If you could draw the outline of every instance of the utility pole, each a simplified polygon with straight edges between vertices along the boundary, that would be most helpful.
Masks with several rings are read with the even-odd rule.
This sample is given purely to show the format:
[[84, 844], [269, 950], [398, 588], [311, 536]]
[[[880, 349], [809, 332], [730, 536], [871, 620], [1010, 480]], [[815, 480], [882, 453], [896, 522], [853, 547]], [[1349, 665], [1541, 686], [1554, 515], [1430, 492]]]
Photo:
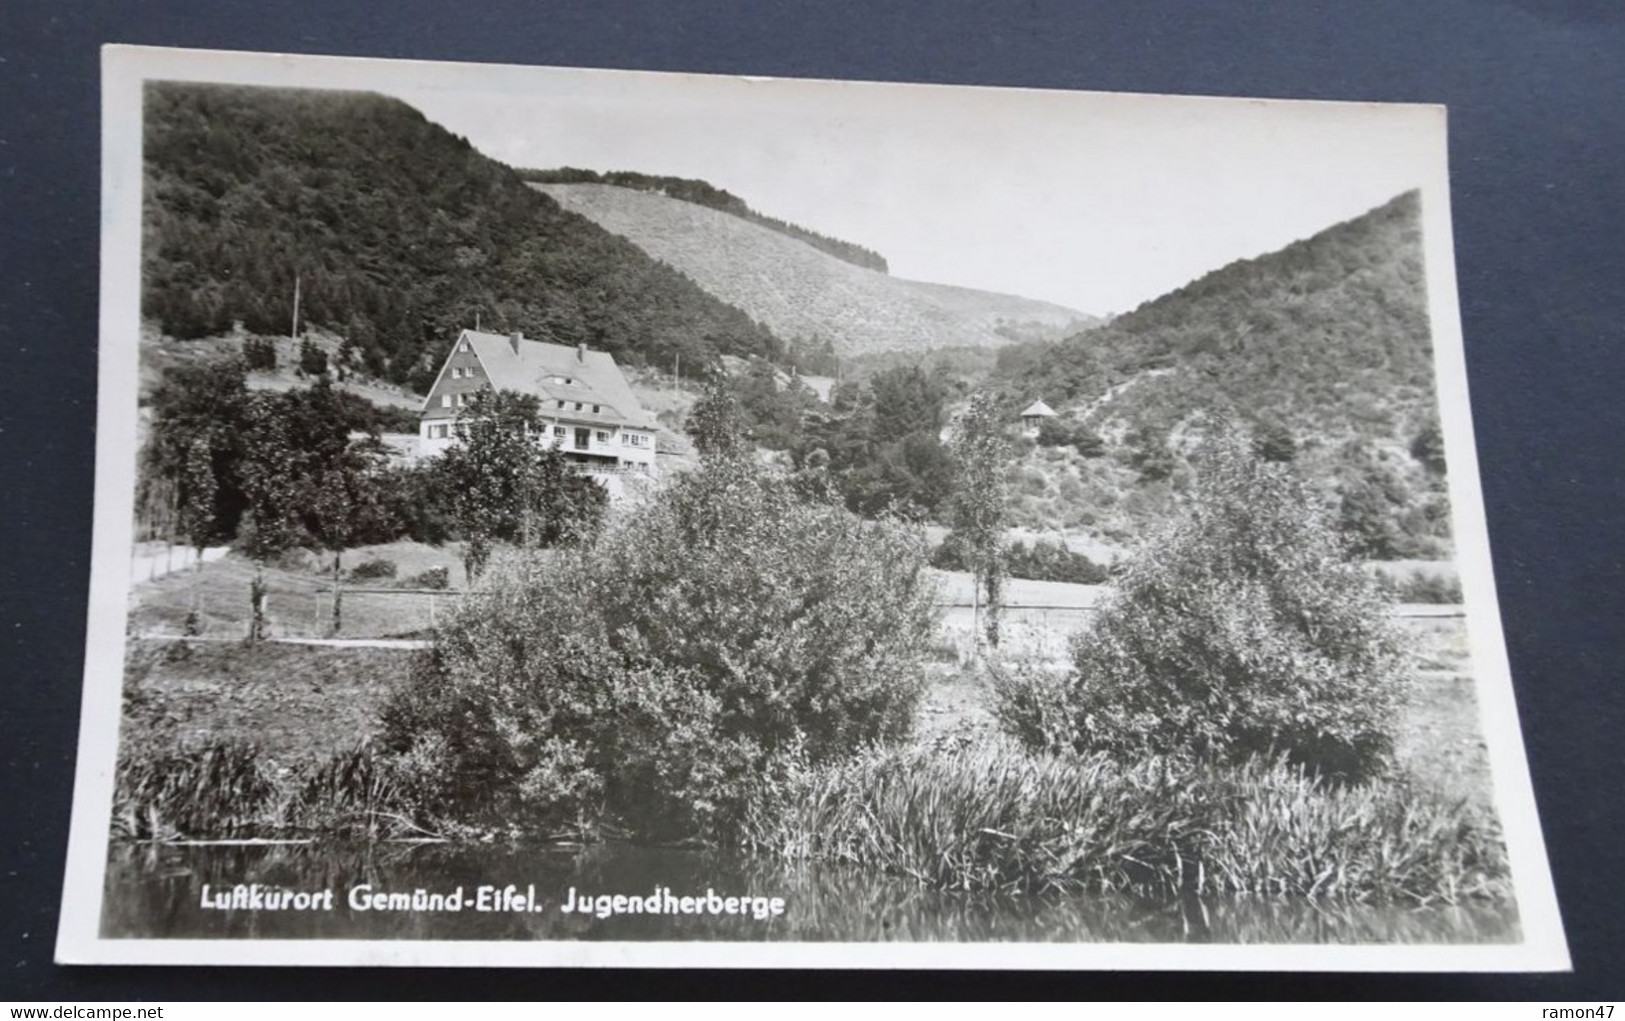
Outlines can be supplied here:
[[293, 303], [291, 338], [296, 344], [298, 340], [299, 328], [300, 290], [301, 278], [296, 271], [295, 289]]

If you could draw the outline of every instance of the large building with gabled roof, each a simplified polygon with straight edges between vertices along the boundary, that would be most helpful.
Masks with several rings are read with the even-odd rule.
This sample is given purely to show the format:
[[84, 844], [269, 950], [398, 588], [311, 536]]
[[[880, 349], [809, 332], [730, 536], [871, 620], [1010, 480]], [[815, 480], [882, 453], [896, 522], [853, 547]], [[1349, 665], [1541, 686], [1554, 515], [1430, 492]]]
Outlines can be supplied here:
[[482, 387], [537, 396], [544, 429], [542, 439], [591, 471], [653, 472], [656, 461], [656, 423], [636, 397], [617, 364], [609, 353], [531, 340], [517, 332], [506, 336], [465, 329], [458, 337], [424, 403], [420, 418], [419, 455], [431, 457], [457, 442], [455, 419]]

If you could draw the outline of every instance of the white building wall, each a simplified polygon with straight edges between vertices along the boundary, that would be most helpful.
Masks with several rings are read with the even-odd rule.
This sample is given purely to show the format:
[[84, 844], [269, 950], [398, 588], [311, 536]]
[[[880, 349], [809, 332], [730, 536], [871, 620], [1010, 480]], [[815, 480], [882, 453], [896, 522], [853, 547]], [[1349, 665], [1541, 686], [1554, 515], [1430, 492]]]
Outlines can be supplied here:
[[[650, 430], [573, 423], [566, 420], [545, 420], [538, 440], [548, 446], [557, 447], [566, 453], [615, 458], [619, 466], [653, 473], [657, 461], [655, 432]], [[418, 452], [423, 459], [436, 456], [457, 442], [454, 419], [424, 419], [420, 424]], [[587, 429], [587, 446], [577, 444], [577, 428]], [[563, 437], [555, 431], [563, 429]]]

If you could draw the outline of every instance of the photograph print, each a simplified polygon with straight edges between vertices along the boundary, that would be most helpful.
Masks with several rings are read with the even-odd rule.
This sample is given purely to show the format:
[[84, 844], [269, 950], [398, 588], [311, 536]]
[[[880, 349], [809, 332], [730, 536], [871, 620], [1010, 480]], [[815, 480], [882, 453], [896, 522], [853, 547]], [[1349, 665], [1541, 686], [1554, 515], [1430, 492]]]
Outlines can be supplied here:
[[77, 963], [185, 963], [1461, 970], [1553, 970], [1568, 963], [1523, 755], [1491, 575], [1456, 306], [1443, 109], [379, 61], [111, 47], [104, 54], [104, 222], [96, 524], [83, 727], [58, 959]]

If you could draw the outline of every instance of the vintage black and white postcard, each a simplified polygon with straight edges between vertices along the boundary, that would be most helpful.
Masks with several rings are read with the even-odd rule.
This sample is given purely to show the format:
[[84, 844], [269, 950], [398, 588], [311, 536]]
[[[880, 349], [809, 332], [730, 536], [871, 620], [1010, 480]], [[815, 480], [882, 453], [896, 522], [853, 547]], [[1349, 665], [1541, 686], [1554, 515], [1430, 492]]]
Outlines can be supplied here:
[[1523, 754], [1488, 554], [1456, 302], [1443, 109], [422, 63], [111, 47], [104, 55], [104, 189], [96, 520], [82, 736], [58, 959], [108, 963], [1468, 970], [1557, 970], [1569, 963]]

